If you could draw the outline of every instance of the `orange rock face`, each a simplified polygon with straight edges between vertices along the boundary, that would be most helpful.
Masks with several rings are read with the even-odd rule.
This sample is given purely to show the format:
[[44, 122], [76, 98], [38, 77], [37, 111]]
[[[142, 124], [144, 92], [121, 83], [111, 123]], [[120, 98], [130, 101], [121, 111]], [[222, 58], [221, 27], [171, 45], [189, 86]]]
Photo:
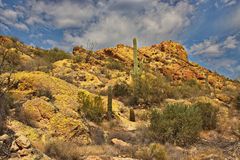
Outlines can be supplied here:
[[5, 36], [0, 36], [0, 44], [4, 46], [7, 46], [13, 44], [13, 40]]
[[159, 44], [158, 44], [151, 46], [157, 48], [162, 52], [164, 52], [173, 56], [175, 56], [182, 60], [187, 61], [188, 61], [188, 57], [187, 53], [182, 45], [176, 42], [174, 42], [170, 40], [171, 41], [164, 41]]

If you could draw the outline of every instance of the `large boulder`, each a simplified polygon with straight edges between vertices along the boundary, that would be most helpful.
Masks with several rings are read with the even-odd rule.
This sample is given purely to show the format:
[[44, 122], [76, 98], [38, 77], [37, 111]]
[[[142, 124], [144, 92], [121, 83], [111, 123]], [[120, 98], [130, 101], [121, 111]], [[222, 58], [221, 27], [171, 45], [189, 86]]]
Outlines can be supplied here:
[[40, 98], [36, 98], [32, 100], [28, 100], [25, 104], [24, 102], [21, 112], [22, 118], [25, 119], [26, 123], [32, 125], [30, 126], [36, 127], [42, 130], [44, 135], [48, 137], [54, 137], [67, 140], [72, 140], [80, 144], [87, 144], [91, 142], [90, 138], [89, 131], [83, 120], [79, 118], [77, 120], [73, 117], [62, 114], [59, 110], [50, 103]]

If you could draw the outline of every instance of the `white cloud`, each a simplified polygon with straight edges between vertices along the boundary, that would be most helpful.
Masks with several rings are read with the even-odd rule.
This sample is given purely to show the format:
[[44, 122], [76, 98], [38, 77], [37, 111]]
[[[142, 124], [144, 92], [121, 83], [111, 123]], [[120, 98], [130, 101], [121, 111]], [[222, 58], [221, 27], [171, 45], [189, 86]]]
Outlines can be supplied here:
[[97, 15], [97, 9], [90, 3], [83, 4], [79, 2], [80, 3], [64, 0], [66, 1], [55, 2], [47, 1], [49, 2], [43, 1], [32, 1], [28, 2], [31, 7], [31, 10], [29, 15], [28, 16], [27, 23], [32, 25], [33, 24], [38, 24], [38, 23], [42, 24], [46, 23], [53, 22], [54, 27], [60, 28], [64, 28], [81, 27], [87, 24], [90, 19], [94, 16]]
[[[185, 27], [189, 25], [191, 21], [189, 17], [192, 13], [194, 11], [194, 7], [186, 2], [179, 2], [174, 6], [167, 3], [159, 3], [158, 1], [154, 1], [150, 2], [145, 0], [142, 0], [141, 3], [144, 3], [144, 11], [138, 11], [141, 13], [132, 13], [130, 8], [127, 13], [117, 10], [117, 9], [111, 11], [109, 8], [112, 8], [111, 4], [109, 4], [108, 8], [109, 12], [100, 13], [100, 11], [96, 11], [101, 15], [98, 15], [99, 20], [96, 22], [89, 25], [82, 35], [82, 33], [78, 35], [70, 31], [66, 31], [64, 35], [64, 40], [73, 44], [74, 45], [84, 44], [88, 40], [93, 41], [97, 43], [97, 48], [111, 46], [117, 43], [125, 43], [130, 42], [133, 37], [137, 37], [142, 40], [149, 42], [146, 45], [159, 42], [162, 40], [176, 38], [182, 31]], [[119, 7], [117, 3], [114, 8], [117, 8], [116, 5]], [[136, 1], [132, 1], [133, 4]], [[121, 6], [124, 4], [121, 2]]]
[[62, 0], [54, 3], [53, 1], [40, 1], [34, 0], [27, 2], [25, 12], [25, 23], [31, 26], [42, 25], [50, 29], [55, 28], [63, 29], [64, 33], [64, 39], [65, 43], [70, 43], [73, 45], [85, 44], [89, 40], [97, 43], [97, 48], [100, 48], [114, 45], [117, 43], [126, 43], [131, 41], [132, 37], [137, 37], [143, 41], [146, 42], [145, 45], [156, 43], [166, 39], [176, 39], [181, 33], [191, 22], [191, 17], [195, 7], [186, 1], [181, 1], [177, 2], [176, 0], [170, 3], [165, 2], [165, 3], [154, 0], [151, 1], [147, 0], [108, 0], [96, 1], [92, 0], [86, 1], [78, 1]]
[[227, 36], [225, 40], [221, 42], [217, 42], [216, 40], [212, 38], [205, 40], [204, 41], [197, 44], [192, 45], [190, 48], [190, 53], [192, 53], [194, 55], [202, 55], [215, 56], [219, 56], [223, 54], [227, 49], [233, 49], [237, 48], [237, 44], [239, 43], [236, 37], [236, 35], [234, 36]]
[[16, 23], [12, 25], [14, 26], [14, 27], [20, 30], [26, 31], [30, 30], [28, 28], [25, 24], [21, 23]]
[[29, 30], [26, 24], [22, 23], [23, 22], [19, 22], [19, 18], [22, 18], [23, 17], [23, 13], [18, 10], [8, 9], [0, 8], [0, 24], [9, 26], [14, 27], [20, 30], [27, 31]]
[[208, 54], [216, 54], [220, 53], [220, 44], [216, 44], [218, 43], [213, 39], [207, 39], [209, 40], [204, 40], [204, 41], [198, 44], [194, 44], [192, 47], [191, 45], [190, 52], [191, 53], [195, 55]]
[[45, 48], [47, 49], [54, 48], [55, 47], [60, 48], [66, 51], [69, 51], [73, 48], [67, 43], [63, 42], [59, 42], [49, 39], [46, 40], [45, 41], [44, 39], [43, 44], [46, 44], [50, 46], [50, 48]]
[[2, 10], [1, 13], [2, 16], [12, 21], [16, 21], [17, 19], [17, 15], [19, 14], [15, 11], [8, 9], [4, 9], [6, 10]]
[[44, 35], [41, 33], [32, 33], [34, 34], [30, 34], [29, 37], [31, 38], [38, 39], [36, 38], [40, 38]]
[[235, 36], [231, 36], [227, 37], [225, 41], [223, 43], [223, 48], [229, 49], [233, 49], [237, 47], [238, 41]]

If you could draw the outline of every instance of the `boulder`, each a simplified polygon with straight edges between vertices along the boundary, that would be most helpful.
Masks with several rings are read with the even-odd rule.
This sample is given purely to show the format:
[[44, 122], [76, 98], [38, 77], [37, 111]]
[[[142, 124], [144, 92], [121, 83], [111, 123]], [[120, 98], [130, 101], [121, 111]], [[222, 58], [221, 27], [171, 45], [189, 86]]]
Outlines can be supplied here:
[[6, 134], [2, 134], [4, 135], [0, 136], [0, 141], [5, 141], [11, 138], [10, 137], [10, 136]]
[[25, 103], [23, 105], [21, 109], [21, 114], [30, 121], [39, 121], [43, 119], [48, 119], [52, 118], [55, 112], [56, 108], [52, 105], [44, 100], [40, 98], [36, 98], [32, 100], [29, 100]]
[[17, 145], [22, 148], [28, 148], [32, 145], [31, 144], [27, 137], [26, 137], [22, 135], [20, 136], [15, 140]]
[[132, 145], [128, 143], [116, 138], [113, 138], [111, 141], [114, 145], [122, 147], [129, 147]]
[[10, 150], [11, 152], [15, 152], [19, 150], [19, 147], [16, 143], [16, 141], [12, 141], [14, 142], [11, 144]]
[[231, 98], [225, 94], [221, 93], [217, 94], [216, 93], [216, 97], [221, 101], [226, 103], [230, 103], [231, 102]]
[[23, 148], [25, 149], [20, 150], [17, 152], [19, 156], [20, 154], [21, 157], [26, 156], [30, 154], [31, 154], [31, 150], [27, 149]]
[[86, 160], [101, 160], [103, 159], [98, 156], [90, 156], [85, 159]]

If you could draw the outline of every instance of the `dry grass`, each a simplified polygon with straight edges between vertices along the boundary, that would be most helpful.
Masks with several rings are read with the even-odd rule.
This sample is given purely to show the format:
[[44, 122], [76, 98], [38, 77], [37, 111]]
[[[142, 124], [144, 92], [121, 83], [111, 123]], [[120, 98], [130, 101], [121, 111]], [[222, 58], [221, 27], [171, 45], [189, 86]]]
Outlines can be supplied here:
[[58, 160], [80, 160], [85, 158], [89, 156], [103, 156], [101, 155], [108, 156], [117, 156], [119, 153], [118, 149], [110, 145], [93, 145], [83, 146], [79, 146], [73, 143], [67, 142], [50, 142], [45, 148], [45, 154], [46, 154], [52, 158], [54, 158]]

